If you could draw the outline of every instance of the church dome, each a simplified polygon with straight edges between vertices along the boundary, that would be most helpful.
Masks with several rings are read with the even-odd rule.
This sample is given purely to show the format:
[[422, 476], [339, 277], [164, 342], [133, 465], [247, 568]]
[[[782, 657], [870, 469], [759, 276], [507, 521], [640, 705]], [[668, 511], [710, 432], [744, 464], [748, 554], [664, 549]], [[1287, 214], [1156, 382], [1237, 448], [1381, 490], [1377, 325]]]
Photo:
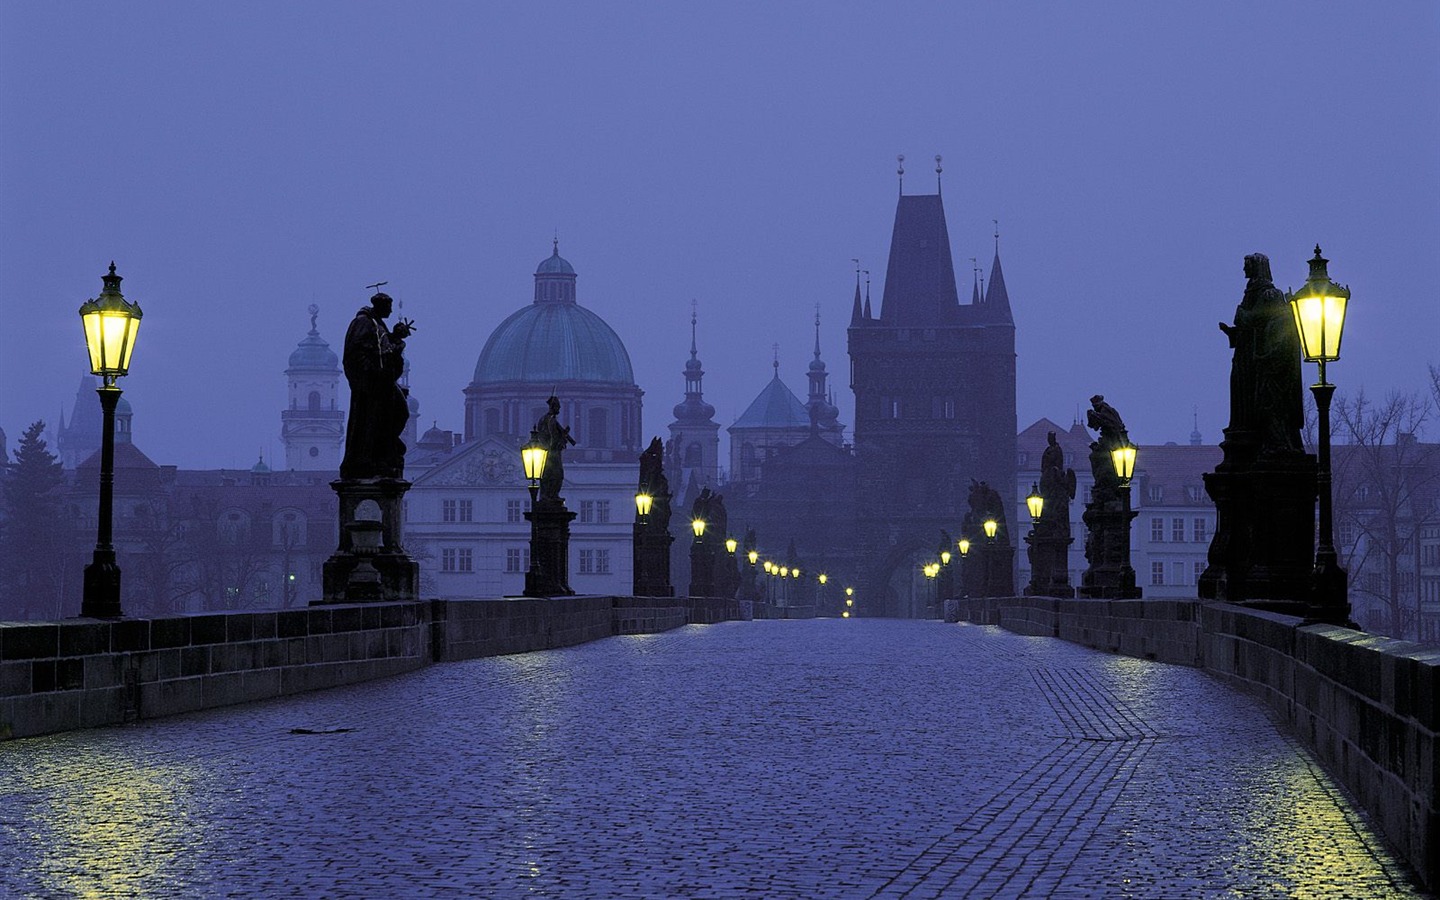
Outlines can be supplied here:
[[317, 328], [318, 306], [312, 304], [309, 308], [311, 319], [311, 328], [306, 337], [300, 342], [289, 358], [289, 369], [318, 369], [332, 371], [338, 368], [339, 360], [337, 355], [320, 336]]
[[555, 384], [561, 382], [586, 382], [633, 386], [634, 376], [629, 354], [620, 338], [600, 316], [576, 303], [574, 268], [558, 254], [558, 244], [552, 256], [543, 261], [537, 270], [534, 302], [509, 316], [493, 331], [481, 352], [474, 371], [473, 383], [521, 382]]

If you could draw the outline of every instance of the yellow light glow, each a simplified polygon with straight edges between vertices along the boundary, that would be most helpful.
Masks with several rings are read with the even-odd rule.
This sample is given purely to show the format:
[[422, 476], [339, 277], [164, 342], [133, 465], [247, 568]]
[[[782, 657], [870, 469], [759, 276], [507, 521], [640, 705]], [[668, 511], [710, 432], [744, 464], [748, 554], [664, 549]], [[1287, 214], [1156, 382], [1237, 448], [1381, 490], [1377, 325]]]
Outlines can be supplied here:
[[963, 538], [963, 537], [957, 541], [957, 546], [961, 554], [962, 558], [967, 556], [970, 548], [970, 542], [968, 538]]
[[1032, 491], [1026, 498], [1026, 502], [1028, 510], [1033, 520], [1038, 522], [1042, 515], [1044, 500], [1038, 490], [1038, 485], [1032, 483]]
[[1111, 450], [1112, 461], [1117, 475], [1123, 484], [1128, 484], [1132, 478], [1136, 461], [1137, 449], [1134, 445], [1127, 443]]
[[852, 596], [854, 593], [854, 589], [851, 587], [845, 587], [845, 593], [847, 596]]
[[846, 598], [846, 607], [853, 607], [854, 603], [853, 598]]
[[842, 617], [845, 618], [849, 618], [850, 614], [849, 610], [846, 610], [842, 612]]
[[525, 475], [532, 487], [537, 487], [543, 473], [548, 455], [548, 450], [540, 442], [538, 433], [532, 431], [530, 441], [522, 447], [521, 452]]
[[773, 565], [771, 561], [766, 560], [763, 567], [765, 572], [769, 574], [772, 570]]
[[942, 565], [947, 565], [951, 562], [952, 555], [950, 551], [947, 549], [941, 552], [940, 556]]
[[750, 550], [747, 555], [750, 564], [755, 565], [758, 559], [758, 551], [754, 550]]
[[733, 538], [727, 538], [725, 543], [727, 551], [732, 554], [735, 553], [739, 542]]
[[706, 522], [701, 518], [696, 517], [692, 521], [692, 530], [697, 538], [703, 536], [706, 526]]
[[635, 498], [638, 514], [642, 517], [648, 516], [652, 508], [653, 502], [653, 496], [644, 490], [636, 494]]
[[827, 583], [828, 577], [826, 573], [820, 573], [818, 576], [819, 583], [823, 585]]
[[1307, 280], [1300, 290], [1288, 296], [1301, 342], [1303, 357], [1310, 362], [1330, 362], [1338, 359], [1347, 306], [1350, 295], [1348, 287], [1336, 284], [1329, 279], [1327, 271], [1328, 260], [1324, 259], [1317, 244], [1314, 257], [1310, 261], [1310, 272]]
[[127, 374], [140, 321], [140, 310], [121, 300], [117, 302], [90, 301], [81, 310], [92, 374], [112, 378]]
[[984, 532], [987, 538], [993, 539], [996, 535], [998, 531], [998, 521], [992, 518], [993, 519], [987, 519], [983, 524]]
[[781, 577], [789, 577], [789, 566], [780, 566], [779, 571]]
[[797, 578], [801, 575], [801, 571], [798, 568], [794, 569], [793, 568], [791, 573], [792, 577]]

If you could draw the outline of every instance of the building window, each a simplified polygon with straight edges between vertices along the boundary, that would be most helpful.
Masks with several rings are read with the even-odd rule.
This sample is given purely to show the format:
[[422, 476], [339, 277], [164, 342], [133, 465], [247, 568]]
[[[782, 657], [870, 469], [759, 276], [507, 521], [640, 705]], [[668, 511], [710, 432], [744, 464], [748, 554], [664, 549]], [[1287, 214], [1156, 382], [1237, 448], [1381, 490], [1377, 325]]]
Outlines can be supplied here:
[[1018, 465], [1023, 468], [1029, 465], [1029, 454], [1025, 451], [1020, 451], [1018, 454]]
[[1343, 548], [1348, 548], [1353, 547], [1356, 542], [1356, 536], [1354, 522], [1345, 521], [1338, 524], [1338, 543]]
[[901, 404], [898, 399], [890, 400], [890, 418], [895, 418], [897, 419], [901, 417]]
[[441, 552], [442, 572], [455, 572], [457, 564], [457, 555], [456, 548], [443, 548]]
[[944, 419], [955, 419], [955, 408], [953, 399], [948, 399], [944, 401]]
[[595, 522], [604, 524], [610, 521], [610, 500], [597, 500], [595, 503]]
[[522, 501], [517, 499], [506, 500], [506, 523], [517, 523], [523, 521], [523, 516]]
[[473, 572], [473, 552], [471, 548], [459, 548], [457, 552], [458, 571], [463, 572]]
[[1155, 561], [1151, 563], [1151, 586], [1162, 586], [1165, 584], [1164, 575], [1164, 563], [1160, 561]]
[[455, 522], [457, 515], [457, 501], [453, 499], [442, 500], [442, 522]]
[[1202, 489], [1200, 486], [1193, 485], [1185, 487], [1188, 499], [1192, 502], [1198, 502], [1202, 500]]
[[1172, 518], [1172, 541], [1177, 542], [1183, 542], [1185, 533], [1184, 518]]
[[1193, 521], [1193, 540], [1196, 542], [1203, 542], [1207, 540], [1208, 524], [1206, 518], [1195, 518]]
[[473, 500], [465, 499], [458, 502], [458, 521], [465, 522], [469, 522], [473, 521]]
[[308, 407], [309, 411], [320, 411], [322, 407], [321, 404], [321, 396], [319, 392], [315, 391], [311, 391], [308, 396]]
[[1164, 522], [1162, 518], [1156, 517], [1151, 519], [1151, 542], [1164, 542]]
[[484, 424], [486, 436], [493, 436], [501, 431], [500, 424], [500, 411], [496, 408], [491, 407], [484, 410], [482, 416]]
[[1165, 493], [1163, 485], [1151, 485], [1147, 491], [1148, 499], [1153, 503], [1158, 503], [1163, 502]]
[[529, 569], [529, 553], [528, 548], [506, 548], [505, 572], [510, 574], [523, 573]]
[[583, 524], [604, 524], [610, 522], [610, 500], [580, 500], [579, 521]]
[[581, 550], [579, 554], [579, 574], [610, 574], [609, 549], [595, 549], [593, 550]]
[[1193, 565], [1194, 582], [1197, 584], [1204, 572], [1206, 567], [1206, 563], [1202, 561], [1196, 561]]
[[582, 524], [590, 524], [594, 522], [594, 512], [595, 502], [591, 500], [580, 500], [579, 521]]

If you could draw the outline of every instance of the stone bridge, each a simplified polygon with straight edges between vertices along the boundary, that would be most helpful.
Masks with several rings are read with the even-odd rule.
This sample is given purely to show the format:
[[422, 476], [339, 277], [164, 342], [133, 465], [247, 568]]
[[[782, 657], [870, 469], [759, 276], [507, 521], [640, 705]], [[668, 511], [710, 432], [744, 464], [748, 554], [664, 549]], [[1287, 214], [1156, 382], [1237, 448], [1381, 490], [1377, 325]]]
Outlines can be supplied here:
[[1038, 600], [977, 601], [950, 610], [959, 623], [895, 620], [736, 621], [737, 607], [713, 601], [579, 599], [391, 604], [147, 620], [0, 625], [0, 725], [18, 738], [0, 744], [0, 896], [970, 897], [1421, 897], [1435, 874], [1435, 656], [1365, 636], [1207, 604]]

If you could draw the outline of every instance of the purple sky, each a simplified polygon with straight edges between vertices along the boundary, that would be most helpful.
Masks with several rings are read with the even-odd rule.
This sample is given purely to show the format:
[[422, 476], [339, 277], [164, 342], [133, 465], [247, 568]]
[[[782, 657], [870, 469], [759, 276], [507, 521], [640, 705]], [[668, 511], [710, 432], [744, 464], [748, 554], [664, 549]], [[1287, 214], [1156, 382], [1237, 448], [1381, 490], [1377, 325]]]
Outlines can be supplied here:
[[1227, 347], [1215, 322], [1230, 319], [1243, 289], [1242, 255], [1268, 252], [1279, 286], [1299, 287], [1317, 240], [1354, 294], [1343, 359], [1330, 370], [1341, 389], [1418, 389], [1440, 334], [1434, 265], [1440, 221], [1440, 6], [1433, 3], [869, 4], [699, 4], [9, 3], [0, 6], [0, 273], [9, 325], [0, 341], [0, 423], [13, 443], [28, 422], [68, 409], [86, 364], [77, 312], [112, 258], [147, 316], [125, 392], [136, 409], [136, 443], [158, 462], [191, 467], [241, 466], [278, 457], [286, 356], [308, 329], [307, 304], [320, 304], [322, 334], [336, 347], [369, 282], [383, 280], [420, 327], [410, 351], [422, 426], [461, 427], [462, 392], [489, 331], [530, 298], [532, 273], [555, 232], [579, 275], [579, 301], [604, 317], [627, 343], [645, 399], [645, 431], [662, 434], [681, 395], [691, 299], [699, 300], [706, 395], [728, 426], [770, 378], [771, 344], [779, 343], [783, 380], [802, 395], [816, 302], [822, 304], [822, 346], [847, 426], [854, 423], [844, 339], [857, 256], [873, 270], [878, 303], [895, 201], [895, 153], [906, 153], [909, 192], [933, 192], [933, 155], [944, 154], [946, 208], [963, 298], [969, 298], [969, 256], [990, 264], [994, 218], [1017, 327], [1020, 427], [1044, 415], [1066, 424], [1090, 393], [1107, 394], [1140, 442], [1185, 441], [1195, 406], [1206, 442], [1217, 442], [1226, 417]]

